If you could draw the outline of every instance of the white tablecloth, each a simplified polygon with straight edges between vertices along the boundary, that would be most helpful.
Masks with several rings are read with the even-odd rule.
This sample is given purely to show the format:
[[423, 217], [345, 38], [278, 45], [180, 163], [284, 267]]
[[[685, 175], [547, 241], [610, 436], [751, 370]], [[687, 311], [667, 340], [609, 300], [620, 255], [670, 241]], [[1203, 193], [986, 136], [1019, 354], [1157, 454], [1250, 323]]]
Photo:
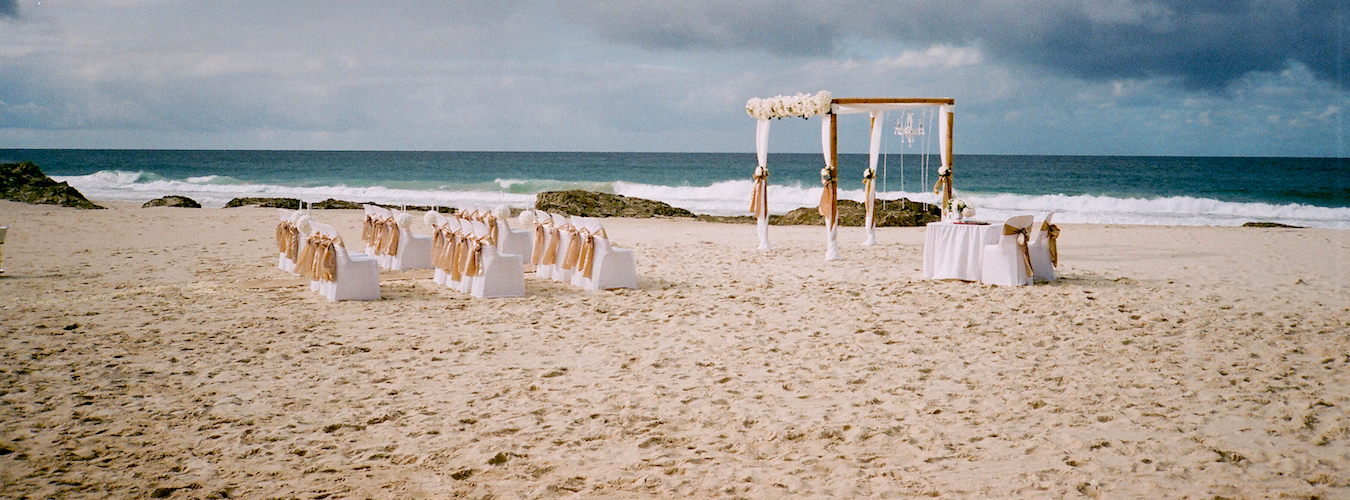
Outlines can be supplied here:
[[986, 225], [939, 222], [928, 224], [926, 228], [924, 251], [923, 278], [928, 279], [956, 279], [968, 281], [979, 281], [981, 277], [982, 253], [985, 245], [998, 243], [1003, 229], [1003, 223], [993, 223]]

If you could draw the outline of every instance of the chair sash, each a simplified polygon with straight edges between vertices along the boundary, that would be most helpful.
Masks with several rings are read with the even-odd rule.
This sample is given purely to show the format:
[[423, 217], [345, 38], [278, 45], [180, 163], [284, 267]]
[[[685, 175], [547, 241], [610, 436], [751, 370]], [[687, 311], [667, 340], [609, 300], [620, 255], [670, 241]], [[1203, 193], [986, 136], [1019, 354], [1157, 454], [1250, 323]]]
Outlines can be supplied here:
[[461, 280], [465, 274], [464, 269], [467, 264], [468, 250], [467, 239], [468, 237], [463, 228], [456, 228], [453, 232], [450, 247], [450, 252], [448, 256], [448, 263], [451, 264], [451, 280], [457, 282]]
[[372, 214], [367, 214], [363, 223], [362, 236], [363, 243], [368, 247], [373, 247], [377, 246], [376, 217]]
[[572, 237], [566, 250], [562, 267], [565, 269], [574, 271], [578, 270], [578, 265], [581, 261], [581, 256], [583, 252], [583, 247], [589, 242], [593, 246], [589, 230], [585, 228], [574, 228]]
[[751, 212], [755, 215], [757, 219], [767, 217], [767, 187], [768, 169], [761, 166], [758, 168], [753, 176], [754, 182], [754, 187], [752, 195]]
[[484, 224], [488, 227], [488, 236], [490, 244], [496, 245], [498, 241], [498, 232], [497, 219], [494, 214], [488, 213], [483, 219]]
[[400, 232], [397, 223], [391, 218], [386, 218], [376, 222], [379, 239], [376, 253], [391, 256], [397, 255], [399, 246]]
[[1026, 277], [1033, 277], [1032, 266], [1028, 246], [1029, 233], [1027, 228], [1018, 228], [1005, 224], [1002, 233], [1004, 235], [1017, 235], [1017, 245], [1022, 258], [1023, 269]]
[[299, 246], [299, 232], [297, 227], [289, 221], [283, 221], [278, 224], [276, 231], [276, 235], [279, 253], [283, 255], [290, 261], [294, 261], [298, 258]]
[[549, 226], [550, 238], [541, 261], [542, 265], [552, 265], [557, 264], [557, 252], [561, 235], [565, 230], [570, 232], [571, 227], [570, 224], [566, 224], [561, 227]]
[[1041, 230], [1046, 231], [1048, 239], [1047, 244], [1048, 251], [1052, 265], [1053, 266], [1057, 267], [1058, 263], [1057, 244], [1057, 238], [1060, 233], [1060, 228], [1056, 225], [1045, 223], [1043, 223]]
[[297, 263], [297, 273], [312, 280], [327, 281], [335, 281], [337, 277], [337, 247], [343, 244], [340, 237], [330, 238], [320, 233], [315, 233], [307, 239], [307, 246], [300, 254]]
[[432, 262], [434, 267], [449, 272], [453, 267], [454, 235], [447, 224], [440, 226], [436, 227], [433, 237], [432, 256]]
[[584, 230], [585, 232], [580, 250], [579, 260], [577, 264], [577, 271], [582, 273], [582, 276], [587, 279], [592, 278], [593, 267], [595, 262], [595, 257], [596, 249], [595, 242], [596, 238], [602, 238], [607, 239], [607, 235], [602, 227], [594, 233]]
[[467, 245], [464, 252], [466, 254], [463, 275], [473, 277], [482, 276], [485, 270], [482, 254], [483, 256], [484, 247], [489, 244], [490, 235], [486, 235], [482, 237], [476, 237], [470, 236], [465, 239]]
[[548, 231], [545, 226], [551, 227], [551, 220], [547, 222], [536, 220], [534, 230], [534, 240], [532, 250], [531, 263], [537, 266], [541, 264], [541, 258], [543, 257], [545, 244], [547, 240]]

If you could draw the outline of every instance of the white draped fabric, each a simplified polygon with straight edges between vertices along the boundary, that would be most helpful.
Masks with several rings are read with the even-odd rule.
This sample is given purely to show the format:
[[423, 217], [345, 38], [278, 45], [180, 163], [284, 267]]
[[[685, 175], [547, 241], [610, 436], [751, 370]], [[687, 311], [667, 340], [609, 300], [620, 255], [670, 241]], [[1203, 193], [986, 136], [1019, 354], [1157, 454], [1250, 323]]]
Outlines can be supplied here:
[[[881, 138], [884, 127], [885, 110], [874, 110], [870, 112], [871, 118], [871, 134], [869, 152], [869, 170], [873, 177], [876, 171], [880, 149]], [[865, 182], [865, 196], [866, 218], [865, 222], [866, 236], [863, 246], [873, 246], [877, 244], [875, 234], [874, 206], [876, 194], [874, 182]]]
[[[767, 169], [768, 137], [769, 137], [770, 121], [767, 119], [761, 119], [757, 121], [756, 132], [756, 148], [758, 165]], [[763, 210], [763, 213], [757, 214], [757, 227], [759, 239], [758, 251], [771, 251], [768, 236], [768, 223], [767, 210]], [[767, 199], [760, 200], [767, 208]], [[766, 191], [761, 193], [767, 198]]]
[[[833, 157], [833, 151], [831, 141], [832, 137], [831, 128], [831, 117], [827, 115], [822, 117], [822, 147], [826, 168], [832, 168], [837, 167], [831, 163]], [[827, 250], [825, 258], [827, 261], [840, 259], [837, 242], [837, 220], [825, 220], [827, 243]]]

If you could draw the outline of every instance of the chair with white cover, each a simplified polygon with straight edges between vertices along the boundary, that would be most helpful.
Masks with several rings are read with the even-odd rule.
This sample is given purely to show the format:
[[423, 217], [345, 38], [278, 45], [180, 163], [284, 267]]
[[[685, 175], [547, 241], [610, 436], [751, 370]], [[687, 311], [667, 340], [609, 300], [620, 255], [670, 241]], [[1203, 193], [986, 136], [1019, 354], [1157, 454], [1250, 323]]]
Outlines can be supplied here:
[[524, 271], [520, 255], [504, 255], [499, 253], [496, 246], [490, 242], [490, 228], [483, 222], [473, 221], [473, 237], [478, 245], [470, 245], [470, 252], [476, 251], [476, 255], [471, 254], [469, 260], [476, 260], [476, 265], [471, 265], [464, 279], [472, 282], [470, 293], [474, 298], [520, 297], [525, 295]]
[[308, 238], [308, 244], [297, 262], [301, 274], [311, 279], [312, 288], [316, 290], [329, 301], [350, 300], [380, 300], [379, 279], [379, 268], [375, 259], [362, 253], [347, 251], [337, 231], [332, 226], [310, 221], [312, 231]]
[[1039, 281], [1053, 281], [1057, 279], [1055, 267], [1057, 266], [1057, 246], [1056, 241], [1059, 231], [1057, 226], [1052, 225], [1052, 219], [1055, 211], [1051, 211], [1046, 216], [1028, 245], [1033, 273], [1033, 279]]
[[[552, 279], [553, 275], [559, 264], [556, 259], [557, 255], [557, 248], [560, 244], [560, 232], [554, 223], [552, 215], [544, 211], [536, 210], [535, 214], [537, 227], [535, 246], [532, 261], [535, 265], [535, 271], [537, 276], [544, 279]], [[544, 238], [538, 238], [541, 232]]]
[[392, 256], [389, 268], [395, 270], [427, 269], [432, 268], [432, 260], [431, 251], [433, 235], [419, 235], [412, 233], [411, 226], [414, 219], [409, 213], [398, 210], [392, 210], [393, 217], [400, 235], [397, 252]]
[[583, 254], [572, 283], [588, 290], [600, 290], [622, 288], [637, 289], [634, 250], [614, 248], [599, 220], [587, 217], [581, 220], [590, 241], [589, 245], [583, 246]]
[[555, 250], [550, 242], [550, 250], [554, 250], [555, 264], [551, 277], [554, 281], [563, 282], [570, 282], [572, 273], [565, 265], [566, 257], [575, 235], [576, 230], [572, 225], [569, 217], [561, 214], [551, 214], [552, 220], [557, 233], [557, 246]]
[[1003, 233], [998, 243], [985, 246], [982, 253], [981, 267], [981, 283], [1009, 286], [1031, 285], [1032, 279], [1027, 243], [1030, 228], [1034, 219], [1032, 215], [1023, 215], [1010, 218], [1004, 223]]
[[276, 229], [276, 239], [279, 253], [278, 268], [284, 271], [295, 274], [296, 270], [296, 263], [303, 240], [295, 224], [296, 215], [301, 212], [285, 209], [277, 208], [280, 221]]
[[500, 253], [504, 255], [519, 255], [523, 263], [530, 260], [533, 252], [533, 246], [534, 232], [533, 227], [523, 228], [519, 230], [512, 229], [506, 218], [496, 215], [495, 220], [497, 228], [497, 244]]
[[381, 209], [383, 208], [373, 205], [363, 203], [364, 215], [362, 235], [363, 247], [363, 254], [374, 257], [377, 253], [376, 243], [377, 223], [382, 221]]
[[446, 249], [445, 264], [447, 268], [444, 285], [448, 288], [464, 293], [470, 293], [472, 286], [472, 277], [464, 275], [469, 249], [474, 238], [472, 222], [455, 215], [446, 218], [445, 230], [448, 240]]

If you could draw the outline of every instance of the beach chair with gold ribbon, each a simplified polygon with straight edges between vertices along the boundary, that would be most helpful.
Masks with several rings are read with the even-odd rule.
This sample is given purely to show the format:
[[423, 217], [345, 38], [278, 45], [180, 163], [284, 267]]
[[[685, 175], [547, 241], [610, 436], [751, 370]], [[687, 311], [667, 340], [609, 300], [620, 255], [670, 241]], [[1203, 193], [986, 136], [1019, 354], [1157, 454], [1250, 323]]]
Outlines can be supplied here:
[[574, 224], [580, 224], [583, 229], [578, 231], [583, 239], [578, 260], [574, 273], [573, 284], [588, 290], [600, 290], [622, 288], [637, 289], [634, 250], [614, 248], [603, 226], [597, 218], [584, 218], [574, 218]]
[[981, 257], [981, 283], [988, 284], [1010, 286], [1031, 285], [1033, 275], [1031, 261], [1027, 245], [1030, 236], [1029, 231], [1034, 219], [1032, 215], [1010, 217], [1004, 224], [1001, 238], [997, 244], [985, 245]]
[[350, 300], [380, 300], [379, 279], [379, 268], [375, 259], [362, 253], [347, 251], [342, 239], [334, 227], [329, 225], [310, 221], [311, 232], [307, 237], [306, 247], [300, 252], [297, 267], [300, 274], [310, 279], [312, 288], [329, 301]]
[[469, 245], [464, 275], [464, 279], [471, 280], [470, 295], [476, 298], [517, 297], [525, 295], [525, 288], [523, 267], [520, 255], [504, 255], [498, 252], [496, 243], [493, 239], [493, 231], [485, 222], [472, 221], [472, 239]]
[[509, 214], [504, 206], [500, 206], [494, 210], [498, 249], [502, 255], [518, 255], [528, 269], [528, 261], [532, 258], [533, 251], [534, 229], [532, 225], [519, 230], [511, 229], [507, 215]]
[[554, 281], [567, 283], [571, 281], [572, 271], [566, 265], [567, 256], [572, 247], [576, 232], [576, 228], [572, 226], [569, 216], [561, 214], [551, 214], [552, 221], [556, 235], [555, 239], [550, 242], [546, 252], [552, 253], [554, 265], [552, 269], [551, 277]]
[[391, 213], [399, 234], [397, 251], [392, 255], [389, 268], [395, 270], [429, 269], [433, 267], [432, 262], [431, 248], [433, 243], [433, 235], [419, 235], [412, 233], [411, 228], [414, 218], [408, 213], [392, 208]]
[[1051, 223], [1055, 211], [1050, 211], [1038, 228], [1028, 245], [1033, 273], [1033, 279], [1037, 281], [1053, 281], [1057, 279], [1056, 269], [1058, 260], [1056, 242], [1059, 232], [1059, 228]]
[[302, 211], [278, 208], [279, 222], [276, 229], [276, 239], [279, 255], [278, 268], [289, 273], [296, 274], [296, 260], [303, 245], [303, 240], [296, 225], [296, 218]]

